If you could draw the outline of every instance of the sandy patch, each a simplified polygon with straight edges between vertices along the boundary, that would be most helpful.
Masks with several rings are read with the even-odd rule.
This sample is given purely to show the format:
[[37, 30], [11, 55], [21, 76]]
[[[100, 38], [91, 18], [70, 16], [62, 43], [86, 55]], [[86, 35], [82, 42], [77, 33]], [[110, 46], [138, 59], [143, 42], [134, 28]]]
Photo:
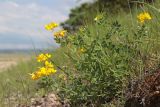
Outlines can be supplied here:
[[0, 71], [6, 70], [8, 68], [12, 66], [18, 65], [17, 64], [17, 62], [15, 61], [0, 61]]
[[19, 54], [21, 55], [15, 54], [0, 54], [0, 72], [4, 71], [12, 66], [16, 66], [20, 61], [26, 61], [30, 59], [30, 56], [28, 55], [23, 55]]

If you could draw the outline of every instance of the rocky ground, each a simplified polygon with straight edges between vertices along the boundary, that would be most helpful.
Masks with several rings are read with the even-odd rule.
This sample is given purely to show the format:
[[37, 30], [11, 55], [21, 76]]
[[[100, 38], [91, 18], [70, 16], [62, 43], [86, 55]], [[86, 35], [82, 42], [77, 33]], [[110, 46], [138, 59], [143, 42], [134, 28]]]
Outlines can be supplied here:
[[149, 74], [145, 76], [144, 77], [144, 78], [140, 80], [136, 80], [138, 81], [134, 83], [136, 84], [133, 84], [133, 87], [130, 87], [128, 95], [128, 100], [126, 102], [125, 107], [160, 107], [160, 69], [157, 70], [153, 73]]
[[70, 107], [70, 105], [64, 102], [61, 102], [59, 98], [57, 97], [59, 96], [54, 95], [56, 94], [51, 93], [47, 95], [40, 98], [41, 97], [37, 98], [32, 98], [31, 100], [31, 104], [26, 106], [27, 105], [19, 105], [16, 107]]

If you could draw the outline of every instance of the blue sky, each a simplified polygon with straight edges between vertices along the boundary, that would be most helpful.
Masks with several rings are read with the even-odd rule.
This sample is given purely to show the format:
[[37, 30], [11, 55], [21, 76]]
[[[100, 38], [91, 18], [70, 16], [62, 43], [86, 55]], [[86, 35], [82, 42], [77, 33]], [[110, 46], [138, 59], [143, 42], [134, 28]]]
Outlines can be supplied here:
[[0, 49], [29, 49], [34, 47], [39, 48], [43, 48], [51, 44], [56, 46], [57, 45], [55, 42], [52, 37], [52, 33], [45, 31], [44, 26], [46, 24], [52, 21], [58, 22], [59, 23], [65, 21], [68, 17], [69, 12], [71, 8], [77, 6], [82, 2], [86, 2], [89, 0], [81, 0], [81, 2], [78, 2], [78, 0], [0, 0]]

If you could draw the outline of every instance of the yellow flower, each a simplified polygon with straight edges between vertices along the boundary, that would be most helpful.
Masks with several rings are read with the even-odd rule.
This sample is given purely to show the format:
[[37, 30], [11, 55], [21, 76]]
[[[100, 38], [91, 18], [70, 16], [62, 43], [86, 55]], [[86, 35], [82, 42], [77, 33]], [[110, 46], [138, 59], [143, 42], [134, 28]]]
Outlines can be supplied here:
[[64, 37], [67, 31], [65, 30], [60, 30], [62, 31], [55, 32], [54, 35], [56, 37]]
[[53, 68], [48, 68], [47, 71], [49, 74], [53, 74], [57, 72], [58, 71]]
[[41, 78], [43, 75], [41, 71], [37, 71], [36, 73], [35, 71], [36, 76], [39, 78]]
[[52, 67], [49, 68], [45, 67], [41, 67], [39, 71], [38, 71], [41, 75], [42, 76], [48, 76], [54, 73], [56, 73], [56, 70]]
[[31, 79], [34, 80], [36, 80], [40, 78], [35, 74], [37, 73], [31, 73], [30, 76], [31, 74]]
[[34, 73], [30, 74], [32, 79], [35, 80], [40, 78], [44, 76], [48, 76], [57, 72], [56, 69], [55, 69], [53, 64], [52, 63], [52, 62], [47, 61], [51, 56], [51, 55], [47, 53], [45, 54], [41, 54], [37, 57], [37, 61], [40, 62], [45, 61], [43, 62], [44, 66], [45, 67], [41, 67]]
[[52, 67], [49, 68], [45, 67], [40, 67], [42, 68], [38, 68], [40, 69], [34, 73], [30, 74], [32, 79], [32, 80], [36, 80], [44, 76], [48, 76], [57, 72], [57, 70], [56, 70]]
[[41, 67], [38, 72], [40, 72], [38, 73], [42, 75], [40, 76], [45, 76], [50, 74], [47, 73], [47, 69], [45, 67]]
[[137, 17], [140, 23], [144, 23], [145, 21], [150, 20], [152, 19], [151, 15], [147, 12], [143, 12], [145, 13], [140, 13]]
[[53, 64], [51, 62], [47, 61], [45, 61], [45, 67], [50, 68], [54, 67], [53, 66]]
[[53, 22], [50, 23], [46, 25], [45, 24], [45, 29], [48, 30], [52, 30], [57, 27], [58, 27], [58, 24]]
[[47, 53], [45, 54], [41, 54], [37, 56], [37, 61], [40, 62], [48, 60], [50, 57], [51, 59], [51, 55]]

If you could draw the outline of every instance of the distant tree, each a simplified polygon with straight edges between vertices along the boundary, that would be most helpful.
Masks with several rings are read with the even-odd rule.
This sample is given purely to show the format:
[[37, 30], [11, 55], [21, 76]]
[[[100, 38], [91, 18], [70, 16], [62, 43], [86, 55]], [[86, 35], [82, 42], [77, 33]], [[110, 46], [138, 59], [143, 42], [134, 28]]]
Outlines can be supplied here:
[[[76, 30], [78, 27], [79, 26], [84, 24], [84, 19], [88, 18], [91, 14], [92, 13], [97, 11], [102, 12], [109, 12], [111, 14], [116, 14], [120, 11], [129, 12], [130, 7], [131, 8], [133, 8], [134, 5], [133, 5], [132, 1], [137, 1], [135, 0], [90, 0], [94, 2], [89, 3], [85, 3], [80, 6], [73, 9], [71, 9], [71, 11], [69, 15], [69, 19], [64, 22], [61, 24], [63, 28], [67, 30], [72, 31]], [[156, 0], [136, 0], [142, 2], [146, 2], [151, 3], [155, 1]]]
[[60, 25], [62, 25], [64, 29], [69, 30], [75, 30], [77, 27], [78, 26], [83, 24], [83, 20], [81, 20], [85, 18], [87, 13], [88, 13], [88, 9], [89, 11], [92, 7], [91, 4], [85, 3], [83, 4], [79, 7], [72, 9], [71, 10], [70, 14], [69, 15], [69, 19], [65, 21], [65, 22]]

